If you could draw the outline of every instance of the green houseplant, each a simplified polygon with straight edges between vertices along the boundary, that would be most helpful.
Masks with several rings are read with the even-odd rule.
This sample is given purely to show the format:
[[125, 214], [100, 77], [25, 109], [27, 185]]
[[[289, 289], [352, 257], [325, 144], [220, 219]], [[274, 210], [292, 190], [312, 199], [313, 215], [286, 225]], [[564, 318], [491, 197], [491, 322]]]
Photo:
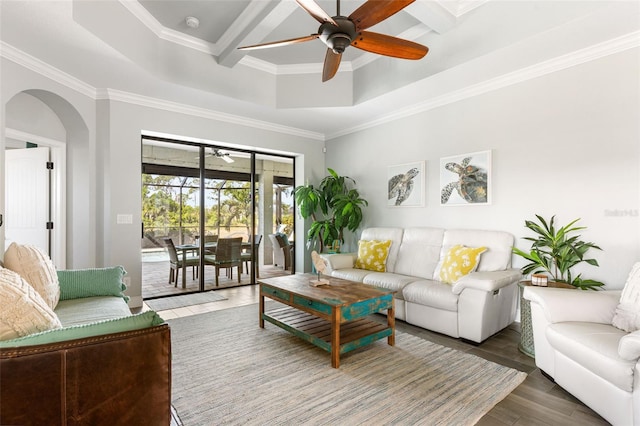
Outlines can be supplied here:
[[530, 251], [526, 252], [515, 247], [512, 251], [530, 262], [521, 269], [523, 274], [546, 272], [556, 281], [565, 282], [582, 289], [591, 289], [595, 290], [604, 285], [602, 282], [589, 279], [583, 279], [580, 274], [572, 276], [571, 269], [580, 263], [585, 262], [594, 266], [599, 266], [597, 260], [585, 257], [586, 253], [591, 249], [601, 250], [602, 249], [593, 243], [580, 240], [580, 236], [574, 233], [587, 228], [574, 225], [581, 219], [576, 219], [561, 227], [555, 227], [555, 215], [548, 221], [536, 214], [539, 223], [533, 221], [525, 220], [525, 227], [536, 233], [537, 237], [524, 237], [524, 239], [533, 242]]
[[351, 186], [355, 184], [355, 180], [346, 176], [340, 176], [333, 169], [327, 168], [329, 174], [320, 182], [318, 188], [311, 184], [296, 187], [294, 191], [295, 201], [301, 216], [306, 219], [311, 218], [313, 222], [307, 234], [307, 247], [310, 248], [318, 243], [319, 251], [323, 251], [324, 247], [329, 246], [336, 240], [344, 243], [344, 228], [352, 232], [356, 231], [363, 219], [362, 207], [367, 206], [368, 202], [360, 196], [359, 192]]

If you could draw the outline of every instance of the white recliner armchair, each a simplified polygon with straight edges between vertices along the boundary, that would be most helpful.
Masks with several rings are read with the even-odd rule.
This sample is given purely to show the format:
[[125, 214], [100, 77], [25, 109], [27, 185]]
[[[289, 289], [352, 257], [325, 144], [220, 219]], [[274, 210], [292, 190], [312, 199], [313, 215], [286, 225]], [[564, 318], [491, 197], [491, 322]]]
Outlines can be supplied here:
[[524, 298], [530, 301], [534, 340], [536, 365], [562, 387], [614, 425], [640, 425], [640, 331], [628, 332], [616, 327], [612, 323], [620, 324], [614, 318], [620, 311], [621, 291], [588, 291], [539, 287], [525, 287]]

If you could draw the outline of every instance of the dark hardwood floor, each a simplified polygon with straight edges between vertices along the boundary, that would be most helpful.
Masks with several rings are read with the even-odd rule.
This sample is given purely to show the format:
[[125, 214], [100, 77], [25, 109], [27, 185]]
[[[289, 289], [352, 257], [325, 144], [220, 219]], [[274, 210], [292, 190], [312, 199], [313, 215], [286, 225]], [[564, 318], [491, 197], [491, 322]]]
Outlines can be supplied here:
[[[396, 329], [451, 348], [473, 354], [502, 365], [526, 372], [528, 376], [525, 381], [481, 419], [477, 424], [481, 426], [526, 425], [608, 425], [606, 421], [567, 392], [543, 375], [535, 365], [535, 360], [519, 351], [520, 332], [519, 323], [515, 323], [488, 339], [480, 345], [475, 345], [396, 320]], [[165, 319], [244, 305], [257, 303], [259, 291], [256, 284], [217, 290], [228, 300], [193, 307], [161, 312]], [[373, 317], [382, 322], [386, 322], [386, 316], [377, 315]]]
[[[485, 341], [477, 346], [466, 342], [426, 330], [401, 321], [396, 321], [397, 330], [409, 333], [439, 344], [476, 355], [482, 358], [528, 373], [526, 380], [478, 422], [478, 426], [527, 425], [608, 425], [609, 423], [555, 383], [544, 376], [535, 365], [535, 360], [519, 351], [520, 331], [519, 323], [515, 323]], [[379, 319], [384, 322], [384, 316]]]

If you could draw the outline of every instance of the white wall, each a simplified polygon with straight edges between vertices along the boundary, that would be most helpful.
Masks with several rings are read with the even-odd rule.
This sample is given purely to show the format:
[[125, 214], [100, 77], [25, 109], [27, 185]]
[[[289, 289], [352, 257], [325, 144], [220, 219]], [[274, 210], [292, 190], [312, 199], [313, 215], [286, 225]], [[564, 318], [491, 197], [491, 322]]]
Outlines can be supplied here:
[[[102, 180], [100, 197], [105, 205], [101, 210], [104, 214], [100, 226], [98, 247], [103, 248], [101, 263], [124, 265], [131, 280], [130, 295], [138, 297], [141, 293], [140, 227], [141, 221], [141, 135], [143, 130], [222, 142], [234, 146], [248, 146], [260, 151], [264, 151], [297, 154], [296, 165], [296, 178], [298, 183], [322, 174], [324, 168], [323, 143], [294, 136], [248, 127], [116, 101], [100, 101], [106, 104], [100, 111], [100, 118], [108, 117], [108, 125], [98, 137], [103, 158], [100, 162]], [[133, 225], [116, 224], [117, 214], [133, 214]], [[298, 269], [310, 268], [310, 260], [300, 252], [296, 259]], [[307, 232], [300, 220], [295, 231], [299, 236]], [[306, 167], [301, 167], [304, 157], [321, 159], [318, 161], [305, 161]]]
[[[639, 53], [637, 48], [594, 61], [339, 138], [327, 142], [326, 165], [357, 180], [359, 189], [370, 204], [365, 213], [365, 226], [432, 226], [504, 229], [516, 235], [519, 247], [526, 247], [519, 238], [526, 234], [523, 224], [536, 213], [549, 217], [554, 213], [563, 224], [579, 216], [588, 228], [583, 238], [598, 243], [605, 251], [594, 254], [602, 267], [587, 269], [587, 277], [603, 280], [613, 288], [621, 287], [632, 263], [640, 258], [640, 219], [638, 215], [640, 191], [639, 68]], [[6, 102], [22, 91], [37, 89], [38, 98], [56, 111], [66, 129], [69, 147], [68, 198], [68, 268], [122, 264], [130, 273], [131, 285], [128, 293], [138, 300], [141, 294], [140, 231], [140, 135], [143, 130], [207, 139], [264, 150], [296, 153], [296, 180], [316, 182], [326, 173], [322, 142], [262, 129], [120, 101], [98, 100], [94, 89], [82, 86], [72, 89], [2, 57], [0, 124], [0, 161], [3, 157]], [[493, 151], [493, 203], [489, 206], [439, 207], [438, 161], [441, 157], [488, 149]], [[426, 159], [427, 169], [426, 206], [421, 208], [391, 208], [386, 206], [387, 166]], [[309, 260], [301, 254], [305, 244], [297, 245], [297, 268], [310, 269]], [[115, 216], [121, 213], [133, 214], [133, 225], [115, 225]], [[0, 209], [4, 202], [4, 176], [0, 172]], [[299, 220], [296, 235], [304, 235], [307, 229]], [[615, 211], [630, 212], [629, 216], [611, 215]]]
[[[159, 107], [142, 106], [132, 97], [131, 103], [98, 98], [96, 90], [85, 86], [82, 93], [1, 57], [2, 62], [0, 124], [0, 160], [4, 161], [5, 135], [5, 108], [8, 101], [26, 91], [43, 102], [57, 114], [66, 130], [68, 162], [67, 184], [68, 206], [67, 265], [68, 269], [122, 264], [128, 272], [129, 286], [127, 294], [132, 297], [134, 306], [141, 303], [141, 257], [140, 253], [141, 193], [141, 137], [143, 130], [215, 141], [221, 145], [250, 147], [262, 152], [296, 154], [296, 178], [298, 182], [313, 181], [324, 175], [324, 142], [265, 129], [220, 121], [195, 114], [191, 115], [161, 109], [162, 103], [155, 103]], [[305, 245], [298, 245], [297, 269], [310, 269], [310, 260], [301, 254]], [[133, 225], [116, 225], [116, 214], [133, 214]], [[25, 116], [12, 116], [11, 121], [17, 123], [29, 123], [28, 113], [17, 107], [16, 112], [23, 111]], [[4, 173], [0, 173], [0, 213], [4, 208]], [[309, 225], [298, 220], [295, 233], [305, 235]], [[38, 133], [39, 126], [26, 126], [23, 130]], [[4, 241], [4, 229], [0, 227], [0, 242]], [[52, 129], [51, 133], [60, 134], [59, 129]], [[2, 255], [3, 242], [0, 246], [0, 259]], [[42, 134], [46, 138], [56, 135]]]
[[[362, 194], [371, 203], [365, 212], [365, 226], [430, 226], [452, 228], [478, 228], [507, 230], [515, 236], [518, 248], [529, 249], [529, 244], [520, 238], [529, 234], [524, 225], [525, 219], [535, 219], [535, 213], [547, 218], [555, 214], [560, 224], [581, 217], [580, 224], [589, 228], [582, 233], [584, 239], [601, 245], [603, 252], [590, 251], [600, 264], [599, 269], [586, 265], [583, 277], [601, 280], [611, 288], [621, 288], [633, 263], [640, 260], [640, 82], [640, 52], [636, 48], [567, 69], [332, 140], [327, 142], [327, 166], [355, 179]], [[443, 157], [492, 149], [493, 200], [489, 206], [440, 206], [439, 159]], [[426, 160], [426, 203], [424, 207], [387, 207], [387, 166]], [[514, 257], [513, 265], [520, 268], [524, 263], [521, 258]]]
[[44, 136], [50, 139], [61, 141], [66, 140], [66, 131], [59, 118], [48, 106], [38, 99], [33, 96], [23, 92], [15, 96], [7, 103], [6, 120], [6, 127], [15, 130], [23, 131], [30, 134]]
[[[95, 101], [79, 91], [56, 82], [4, 58], [0, 58], [1, 77], [0, 86], [2, 113], [0, 133], [0, 164], [4, 167], [5, 126], [18, 126], [19, 130], [52, 139], [62, 138], [67, 144], [66, 151], [68, 169], [66, 179], [68, 183], [67, 194], [67, 224], [66, 266], [79, 268], [95, 266], [95, 206], [94, 202], [95, 184], [95, 166], [95, 116]], [[33, 116], [34, 112], [16, 108], [7, 119], [7, 103], [16, 98], [19, 106], [27, 98], [22, 95], [23, 92], [38, 99], [57, 115], [65, 130], [61, 131], [58, 125], [39, 106], [36, 112], [40, 111], [41, 115]], [[4, 211], [4, 173], [0, 173], [0, 213]], [[0, 247], [4, 247], [4, 227], [0, 227]]]

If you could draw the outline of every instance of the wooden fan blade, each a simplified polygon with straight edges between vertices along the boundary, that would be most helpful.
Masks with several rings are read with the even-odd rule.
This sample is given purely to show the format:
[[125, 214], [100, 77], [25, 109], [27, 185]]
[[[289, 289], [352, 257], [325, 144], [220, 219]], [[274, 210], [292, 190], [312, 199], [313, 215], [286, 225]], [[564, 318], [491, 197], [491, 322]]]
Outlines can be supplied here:
[[425, 46], [414, 42], [387, 35], [366, 31], [362, 31], [351, 44], [351, 45], [362, 50], [387, 56], [405, 59], [410, 59], [415, 60], [423, 58], [427, 54], [429, 49]]
[[331, 16], [330, 16], [313, 0], [296, 0], [297, 3], [308, 13], [315, 19], [322, 24], [323, 23], [328, 22], [334, 25], [334, 26], [338, 26]]
[[329, 80], [334, 77], [338, 70], [341, 60], [342, 53], [335, 53], [332, 49], [328, 48], [326, 54], [324, 63], [322, 81], [325, 82]]
[[275, 47], [284, 46], [308, 41], [317, 39], [319, 36], [319, 34], [312, 34], [312, 35], [296, 38], [278, 41], [265, 43], [254, 45], [239, 47], [236, 49], [243, 50], [254, 50]]
[[368, 1], [355, 10], [348, 18], [354, 22], [357, 31], [363, 30], [372, 26], [386, 19], [404, 8], [416, 0], [368, 0]]

